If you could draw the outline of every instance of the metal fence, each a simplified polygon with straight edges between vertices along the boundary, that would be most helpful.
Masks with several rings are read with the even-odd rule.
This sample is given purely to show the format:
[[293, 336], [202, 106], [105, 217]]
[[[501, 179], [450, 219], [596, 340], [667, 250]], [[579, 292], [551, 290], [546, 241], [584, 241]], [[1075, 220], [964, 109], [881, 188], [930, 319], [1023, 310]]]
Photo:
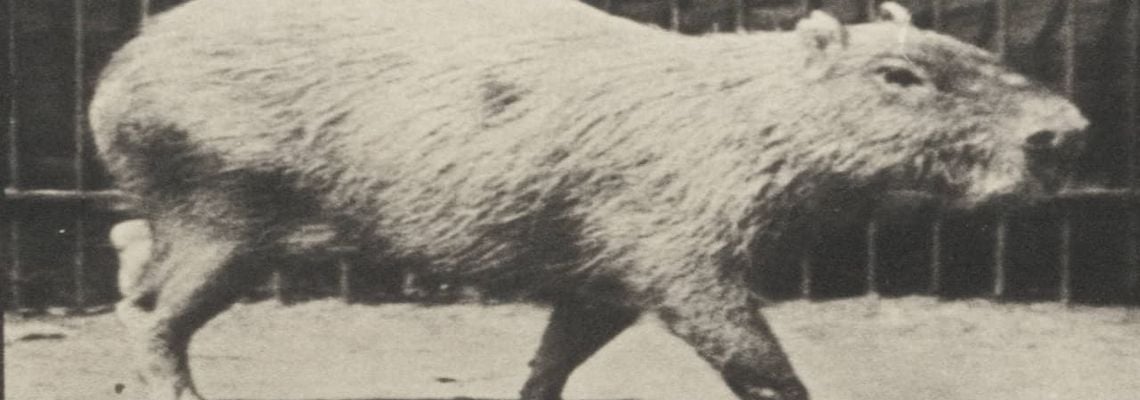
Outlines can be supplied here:
[[[900, 294], [921, 293], [945, 297], [988, 296], [995, 298], [1098, 303], [1140, 303], [1140, 187], [1137, 175], [1140, 49], [1140, 2], [1116, 2], [1120, 44], [1107, 51], [1117, 69], [1092, 78], [1112, 81], [1122, 94], [1113, 100], [1116, 112], [1093, 120], [1111, 127], [1088, 157], [1095, 176], [1099, 158], [1115, 160], [1101, 189], [1063, 192], [1044, 207], [997, 215], [957, 215], [935, 212], [903, 221], [884, 217], [853, 228], [826, 227], [816, 244], [799, 256], [797, 267], [757, 284], [772, 297], [826, 298], [867, 293]], [[113, 50], [130, 38], [147, 15], [174, 5], [179, 1], [140, 0], [3, 0], [2, 26], [5, 49], [0, 90], [5, 120], [2, 224], [5, 234], [0, 242], [4, 266], [5, 309], [14, 311], [56, 306], [79, 309], [108, 304], [116, 299], [114, 254], [105, 238], [110, 225], [131, 215], [93, 158], [84, 112], [97, 72]], [[783, 18], [841, 2], [856, 5], [857, 20], [873, 18], [877, 5], [875, 0], [628, 0], [592, 0], [588, 3], [611, 12], [687, 33], [787, 28]], [[352, 263], [352, 249], [337, 249], [330, 260], [307, 260], [327, 267], [286, 268], [275, 274], [268, 292], [284, 300], [297, 293], [337, 294], [346, 298], [378, 298], [363, 293], [388, 293], [380, 299], [396, 299], [415, 292], [414, 287], [429, 287], [392, 268], [366, 268]], [[1054, 87], [1078, 100], [1098, 97], [1099, 93], [1082, 93], [1079, 63], [1077, 0], [1056, 0], [1049, 17], [1057, 29], [1051, 37], [1060, 59], [1052, 65]], [[993, 33], [979, 43], [1000, 54], [1009, 55], [1010, 0], [986, 0], [983, 15], [973, 16]], [[945, 29], [953, 0], [925, 0], [920, 26]]]

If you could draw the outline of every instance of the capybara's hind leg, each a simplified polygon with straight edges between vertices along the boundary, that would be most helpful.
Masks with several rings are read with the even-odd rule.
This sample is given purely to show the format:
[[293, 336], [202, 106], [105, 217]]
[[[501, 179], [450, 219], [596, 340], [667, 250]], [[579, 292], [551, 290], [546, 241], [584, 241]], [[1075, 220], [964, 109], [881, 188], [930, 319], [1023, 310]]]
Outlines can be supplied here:
[[521, 392], [522, 400], [561, 400], [561, 393], [572, 371], [603, 346], [632, 324], [638, 318], [638, 312], [601, 303], [582, 301], [575, 299], [567, 299], [555, 303], [549, 323], [543, 336], [540, 347], [531, 363], [532, 371]]
[[719, 371], [733, 392], [740, 398], [746, 400], [808, 400], [808, 395], [805, 388], [796, 376], [784, 352], [759, 311], [759, 303], [743, 285], [725, 283], [718, 286], [705, 286], [695, 290], [672, 290], [659, 312], [672, 332], [683, 339], [696, 349], [699, 355]]
[[145, 391], [131, 390], [149, 400], [180, 400], [201, 399], [193, 384], [188, 365], [187, 350], [193, 333], [236, 300], [256, 277], [261, 269], [252, 265], [238, 265], [251, 244], [205, 226], [164, 221], [156, 224], [150, 244], [152, 250], [143, 270], [133, 281], [133, 286], [122, 288], [124, 296], [117, 309], [118, 314], [130, 334], [139, 374], [146, 386]]

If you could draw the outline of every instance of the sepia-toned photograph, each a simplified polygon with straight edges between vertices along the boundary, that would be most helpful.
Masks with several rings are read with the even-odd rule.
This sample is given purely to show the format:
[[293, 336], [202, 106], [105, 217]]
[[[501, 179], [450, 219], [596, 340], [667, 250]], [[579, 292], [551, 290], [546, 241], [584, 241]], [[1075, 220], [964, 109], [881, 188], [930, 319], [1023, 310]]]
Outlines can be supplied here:
[[0, 300], [3, 304], [3, 400], [1140, 400], [1140, 0], [0, 0], [0, 187]]

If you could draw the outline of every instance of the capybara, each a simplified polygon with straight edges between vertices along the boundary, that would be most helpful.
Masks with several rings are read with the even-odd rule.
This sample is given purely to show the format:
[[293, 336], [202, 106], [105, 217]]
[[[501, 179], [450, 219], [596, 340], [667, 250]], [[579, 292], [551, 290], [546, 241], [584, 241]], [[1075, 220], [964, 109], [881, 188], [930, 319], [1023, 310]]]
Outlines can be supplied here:
[[740, 399], [807, 400], [808, 394], [761, 315], [750, 281], [763, 278], [767, 243], [822, 214], [855, 210], [891, 190], [919, 190], [968, 208], [999, 198], [1030, 198], [1057, 189], [1087, 123], [1073, 104], [1001, 66], [995, 55], [944, 36], [910, 27], [905, 10], [888, 4], [881, 22], [846, 27], [820, 11], [800, 23], [795, 32], [715, 35], [687, 37], [607, 15], [575, 1], [313, 0], [196, 0], [155, 18], [107, 65], [89, 114], [99, 152], [121, 189], [139, 198], [151, 240], [135, 244], [150, 256], [126, 263], [119, 314], [133, 336], [150, 399], [197, 399], [185, 353], [192, 334], [264, 275], [286, 239], [306, 224], [327, 223], [375, 264], [404, 265], [482, 289], [487, 296], [549, 303], [554, 310], [521, 395], [524, 400], [556, 400], [573, 369], [643, 314], [654, 314], [716, 369]]

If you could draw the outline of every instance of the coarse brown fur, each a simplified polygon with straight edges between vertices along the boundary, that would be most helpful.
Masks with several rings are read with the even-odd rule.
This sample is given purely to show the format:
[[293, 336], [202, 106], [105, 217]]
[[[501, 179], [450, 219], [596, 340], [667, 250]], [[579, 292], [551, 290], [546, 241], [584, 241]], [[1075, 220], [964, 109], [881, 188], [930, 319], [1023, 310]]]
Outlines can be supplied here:
[[403, 263], [485, 288], [492, 295], [530, 298], [555, 304], [553, 318], [522, 397], [555, 400], [572, 369], [645, 311], [657, 313], [719, 371], [741, 399], [807, 399], [807, 395], [759, 314], [745, 274], [762, 273], [771, 243], [826, 214], [857, 212], [889, 189], [923, 190], [968, 206], [999, 196], [1053, 190], [1086, 121], [1069, 102], [1006, 70], [987, 52], [939, 35], [892, 22], [853, 26], [803, 23], [798, 32], [684, 37], [614, 18], [572, 1], [436, 1], [198, 0], [154, 19], [108, 66], [92, 105], [91, 120], [101, 155], [123, 189], [138, 196], [152, 229], [151, 258], [137, 263], [119, 310], [136, 336], [154, 398], [195, 398], [184, 356], [191, 333], [231, 302], [241, 286], [260, 275], [282, 242], [304, 223], [327, 222], [378, 261]]

